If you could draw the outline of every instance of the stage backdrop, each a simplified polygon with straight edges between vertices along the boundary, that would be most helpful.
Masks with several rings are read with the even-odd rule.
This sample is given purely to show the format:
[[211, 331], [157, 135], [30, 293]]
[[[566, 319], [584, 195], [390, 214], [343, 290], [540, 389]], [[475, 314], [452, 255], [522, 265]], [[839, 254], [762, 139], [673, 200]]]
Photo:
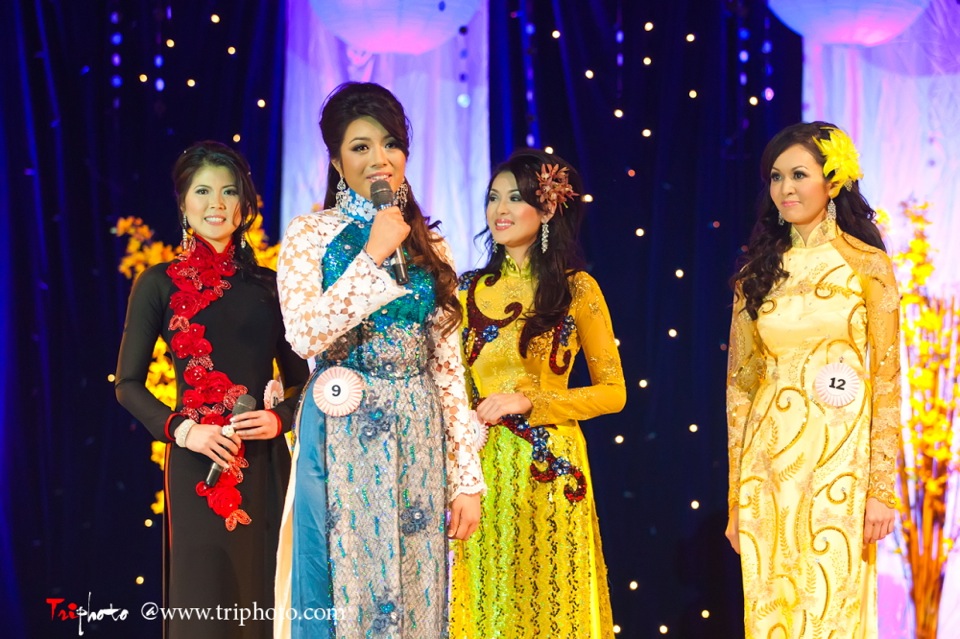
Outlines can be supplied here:
[[[960, 170], [960, 36], [960, 11], [955, 0], [905, 0], [895, 3], [863, 0], [797, 3], [773, 0], [769, 4], [782, 20], [804, 36], [804, 121], [828, 120], [847, 130], [859, 148], [864, 175], [863, 190], [872, 206], [888, 210], [894, 218], [887, 240], [893, 252], [909, 241], [910, 227], [896, 218], [900, 202], [910, 199], [929, 203], [930, 235], [936, 269], [929, 283], [935, 290], [956, 291], [960, 276]], [[900, 554], [895, 554], [896, 542], [891, 536], [881, 545], [880, 586], [881, 635], [890, 639], [913, 636], [909, 588]], [[956, 637], [960, 626], [960, 565], [955, 556], [947, 563], [946, 581], [940, 608], [939, 638]], [[957, 492], [955, 480], [947, 497], [948, 505], [956, 502]]]
[[[458, 0], [397, 3], [392, 0], [367, 0], [363, 2], [331, 2], [304, 0], [288, 0], [283, 136], [281, 227], [285, 228], [289, 220], [323, 201], [328, 159], [318, 126], [322, 101], [336, 86], [347, 81], [369, 81], [379, 83], [395, 93], [404, 107], [413, 128], [407, 174], [412, 190], [428, 216], [443, 223], [441, 230], [453, 248], [458, 272], [474, 267], [480, 253], [472, 237], [484, 228], [483, 213], [484, 192], [490, 169], [488, 65], [488, 17], [486, 0]], [[378, 54], [358, 47], [392, 51]], [[352, 39], [349, 44], [335, 34]]]

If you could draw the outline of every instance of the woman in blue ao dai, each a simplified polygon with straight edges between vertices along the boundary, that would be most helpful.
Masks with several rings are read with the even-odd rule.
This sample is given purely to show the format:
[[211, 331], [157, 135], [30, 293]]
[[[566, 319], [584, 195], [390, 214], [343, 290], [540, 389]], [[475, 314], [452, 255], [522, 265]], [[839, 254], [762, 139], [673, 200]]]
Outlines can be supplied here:
[[[277, 601], [276, 637], [381, 637], [430, 639], [448, 636], [448, 537], [465, 540], [478, 525], [483, 483], [465, 391], [457, 330], [461, 317], [456, 294], [456, 276], [445, 241], [431, 231], [404, 178], [409, 136], [402, 106], [388, 90], [371, 83], [348, 83], [338, 88], [324, 103], [320, 128], [331, 157], [324, 211], [294, 218], [286, 233], [278, 267], [278, 284], [288, 340], [299, 355], [316, 360], [316, 369], [306, 388], [296, 422], [296, 442], [278, 552]], [[371, 183], [385, 179], [396, 193], [397, 205], [377, 212], [370, 198]], [[401, 285], [394, 279], [390, 258], [401, 245], [408, 262], [409, 282]], [[340, 404], [342, 392], [355, 398], [356, 406]]]

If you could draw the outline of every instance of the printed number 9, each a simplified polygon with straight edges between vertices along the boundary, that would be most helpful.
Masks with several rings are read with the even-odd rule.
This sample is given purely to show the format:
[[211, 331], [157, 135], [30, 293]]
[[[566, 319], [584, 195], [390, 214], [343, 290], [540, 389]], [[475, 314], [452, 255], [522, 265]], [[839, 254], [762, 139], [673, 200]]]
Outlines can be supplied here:
[[335, 384], [331, 386], [331, 392], [334, 397], [339, 397], [341, 393], [341, 387], [339, 384]]

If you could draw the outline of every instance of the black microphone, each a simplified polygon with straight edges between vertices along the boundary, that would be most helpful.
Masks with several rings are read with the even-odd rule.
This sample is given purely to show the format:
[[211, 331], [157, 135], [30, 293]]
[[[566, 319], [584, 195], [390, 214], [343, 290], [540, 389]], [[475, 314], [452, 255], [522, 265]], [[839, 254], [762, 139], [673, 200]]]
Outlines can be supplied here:
[[[389, 184], [386, 180], [377, 180], [371, 184], [371, 200], [374, 206], [378, 211], [392, 206], [394, 202], [394, 195]], [[402, 285], [409, 281], [405, 259], [401, 245], [396, 250], [393, 257], [393, 265], [396, 282]]]
[[[248, 394], [243, 394], [237, 398], [231, 414], [236, 416], [256, 409], [256, 402], [255, 398]], [[224, 469], [214, 461], [204, 482], [207, 487], [211, 488], [216, 485]]]

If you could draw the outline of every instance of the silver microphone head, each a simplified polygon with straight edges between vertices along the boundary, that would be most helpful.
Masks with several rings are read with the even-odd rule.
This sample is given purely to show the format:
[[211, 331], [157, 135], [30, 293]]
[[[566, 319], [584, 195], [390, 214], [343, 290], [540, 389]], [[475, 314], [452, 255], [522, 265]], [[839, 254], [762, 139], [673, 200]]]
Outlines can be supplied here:
[[387, 180], [377, 180], [371, 184], [370, 198], [376, 209], [380, 209], [388, 207], [393, 205], [394, 195], [389, 183]]
[[237, 415], [257, 409], [256, 408], [257, 403], [255, 398], [248, 394], [243, 394], [237, 398], [236, 402], [232, 410], [232, 414]]

